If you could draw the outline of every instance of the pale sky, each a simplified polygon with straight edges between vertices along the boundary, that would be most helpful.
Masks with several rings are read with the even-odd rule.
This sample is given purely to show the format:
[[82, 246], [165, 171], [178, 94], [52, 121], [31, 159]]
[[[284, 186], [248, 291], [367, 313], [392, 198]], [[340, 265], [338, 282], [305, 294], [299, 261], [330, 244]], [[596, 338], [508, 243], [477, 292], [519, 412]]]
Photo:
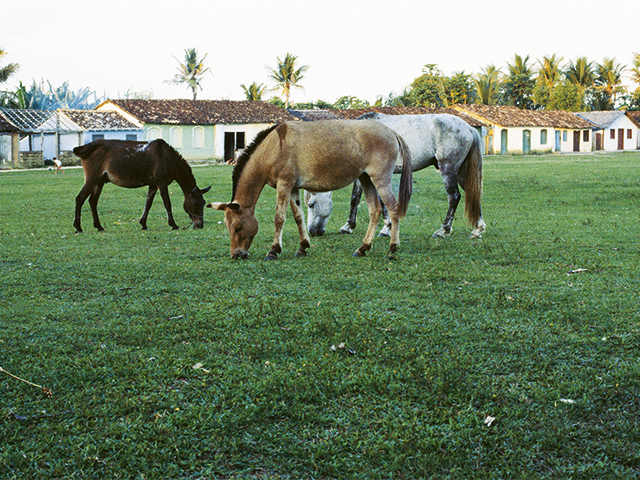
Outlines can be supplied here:
[[[640, 52], [640, 0], [605, 2], [601, 0], [389, 0], [114, 0], [97, 2], [82, 0], [0, 0], [0, 45], [8, 54], [1, 63], [19, 62], [19, 72], [0, 88], [13, 90], [21, 80], [27, 87], [34, 80], [50, 80], [55, 88], [67, 80], [74, 91], [84, 86], [110, 98], [117, 98], [127, 91], [153, 92], [154, 98], [191, 98], [189, 89], [164, 83], [176, 73], [177, 58], [181, 60], [187, 48], [196, 48], [200, 54], [208, 53], [205, 63], [210, 69], [197, 96], [201, 99], [245, 99], [240, 84], [263, 83], [271, 88], [267, 66], [276, 67], [276, 57], [291, 53], [298, 56], [299, 63], [310, 67], [301, 83], [305, 89], [292, 91], [293, 102], [324, 100], [330, 102], [348, 94], [373, 103], [378, 96], [399, 93], [422, 73], [424, 64], [437, 64], [446, 76], [462, 70], [472, 74], [493, 63], [505, 72], [514, 55], [530, 56], [533, 62], [545, 55], [559, 54], [567, 61], [583, 56], [598, 62], [613, 56], [620, 64], [631, 65], [634, 52]], [[270, 91], [263, 99], [279, 94]]]

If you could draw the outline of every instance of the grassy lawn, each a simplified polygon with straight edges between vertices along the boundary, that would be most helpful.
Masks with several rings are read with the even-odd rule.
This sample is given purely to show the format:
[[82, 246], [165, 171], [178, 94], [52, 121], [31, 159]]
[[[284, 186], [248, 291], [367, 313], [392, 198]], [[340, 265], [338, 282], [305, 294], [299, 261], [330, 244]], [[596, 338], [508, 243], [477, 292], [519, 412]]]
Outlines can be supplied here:
[[[256, 209], [261, 228], [247, 261], [230, 260], [228, 235], [219, 212], [206, 209], [205, 230], [170, 230], [159, 197], [150, 213], [147, 232], [138, 228], [146, 191], [105, 186], [99, 207], [105, 233], [93, 229], [88, 204], [83, 208], [83, 234], [73, 234], [74, 202], [82, 184], [82, 170], [69, 168], [63, 175], [46, 171], [0, 172], [0, 368], [53, 391], [52, 397], [0, 371], [0, 478], [136, 478], [140, 479], [325, 478], [640, 478], [640, 153], [485, 158], [483, 210], [488, 229], [481, 241], [469, 241], [460, 206], [452, 237], [443, 241], [430, 238], [446, 213], [446, 194], [434, 168], [414, 174], [414, 197], [401, 228], [401, 246], [396, 261], [387, 260], [388, 239], [377, 239], [368, 258], [352, 258], [367, 225], [364, 205], [354, 236], [336, 234], [347, 217], [350, 189], [336, 192], [327, 236], [313, 239], [309, 258], [296, 259], [297, 233], [290, 212], [285, 227], [283, 252], [277, 262], [263, 262], [273, 237], [274, 191], [267, 186]], [[194, 168], [199, 187], [213, 186], [207, 201], [230, 201], [231, 166]], [[188, 225], [179, 188], [171, 187], [177, 224]]]

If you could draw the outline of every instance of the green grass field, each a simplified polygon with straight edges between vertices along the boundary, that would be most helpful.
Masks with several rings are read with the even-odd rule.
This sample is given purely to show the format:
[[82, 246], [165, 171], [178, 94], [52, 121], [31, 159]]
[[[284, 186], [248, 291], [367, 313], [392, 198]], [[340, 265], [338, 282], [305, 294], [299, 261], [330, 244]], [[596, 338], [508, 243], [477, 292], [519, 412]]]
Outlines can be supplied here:
[[[82, 185], [82, 171], [74, 168], [56, 176], [50, 171], [0, 172], [0, 368], [54, 392], [51, 396], [0, 371], [0, 478], [68, 478], [203, 479], [268, 478], [640, 478], [640, 153], [614, 154], [485, 158], [483, 210], [488, 229], [481, 241], [469, 241], [460, 206], [452, 237], [443, 241], [430, 239], [446, 212], [446, 195], [435, 169], [414, 173], [414, 194], [407, 218], [401, 224], [401, 246], [396, 261], [387, 260], [388, 239], [377, 239], [368, 258], [352, 258], [363, 237], [367, 218], [364, 206], [355, 235], [336, 234], [346, 219], [350, 191], [337, 191], [327, 236], [313, 239], [309, 257], [296, 259], [297, 233], [290, 213], [285, 228], [283, 252], [277, 262], [263, 262], [273, 237], [274, 191], [267, 186], [256, 210], [261, 227], [248, 260], [232, 261], [221, 213], [206, 209], [205, 229], [170, 231], [159, 197], [151, 211], [146, 232], [138, 224], [146, 191], [106, 186], [99, 207], [105, 233], [92, 228], [88, 203], [83, 210], [83, 234], [73, 234], [74, 200]], [[213, 186], [207, 201], [230, 201], [231, 166], [194, 168], [199, 187]], [[176, 222], [187, 226], [180, 189], [171, 186]]]

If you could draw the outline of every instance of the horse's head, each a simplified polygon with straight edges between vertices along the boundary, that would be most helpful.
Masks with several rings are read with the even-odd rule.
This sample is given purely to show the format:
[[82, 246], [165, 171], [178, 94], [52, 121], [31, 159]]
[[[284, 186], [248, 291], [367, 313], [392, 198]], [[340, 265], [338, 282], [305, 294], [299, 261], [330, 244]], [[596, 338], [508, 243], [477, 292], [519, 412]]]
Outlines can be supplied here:
[[258, 231], [258, 222], [254, 214], [254, 210], [250, 208], [242, 208], [238, 203], [232, 202], [230, 203], [218, 203], [208, 204], [207, 207], [225, 212], [225, 224], [230, 234], [230, 253], [232, 258], [246, 258], [250, 255], [248, 251]]
[[211, 187], [209, 187], [202, 189], [195, 187], [192, 191], [185, 195], [184, 206], [184, 210], [190, 217], [193, 223], [194, 229], [202, 229], [204, 224], [204, 208], [206, 203], [204, 199], [203, 195], [209, 191]]
[[327, 223], [333, 207], [331, 192], [327, 192], [315, 193], [305, 192], [305, 198], [308, 208], [308, 221], [307, 226], [310, 236], [322, 236], [325, 232]]

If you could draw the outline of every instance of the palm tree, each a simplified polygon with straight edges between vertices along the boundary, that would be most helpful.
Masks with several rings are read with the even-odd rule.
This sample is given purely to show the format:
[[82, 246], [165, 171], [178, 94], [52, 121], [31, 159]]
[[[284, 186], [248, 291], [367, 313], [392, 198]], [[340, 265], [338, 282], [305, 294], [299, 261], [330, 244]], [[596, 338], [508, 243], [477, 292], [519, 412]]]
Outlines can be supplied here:
[[550, 57], [546, 56], [539, 60], [538, 81], [543, 82], [547, 87], [551, 88], [558, 84], [561, 80], [562, 72], [561, 62], [563, 61], [563, 57], [557, 56], [554, 54]]
[[529, 54], [524, 58], [516, 54], [515, 59], [513, 64], [507, 63], [509, 72], [508, 76], [501, 86], [504, 99], [508, 105], [513, 105], [519, 108], [526, 109], [531, 109], [534, 105], [532, 98], [535, 82], [532, 78], [532, 71], [527, 63], [529, 60]]
[[500, 69], [493, 65], [489, 65], [479, 74], [477, 76], [475, 80], [477, 103], [484, 105], [493, 105], [497, 104], [499, 95]]
[[572, 83], [579, 86], [583, 92], [588, 88], [592, 86], [594, 81], [593, 66], [593, 62], [588, 61], [587, 57], [580, 57], [574, 62], [570, 61], [565, 74], [568, 80]]
[[310, 68], [307, 64], [297, 68], [296, 62], [298, 57], [289, 53], [287, 53], [282, 61], [278, 56], [277, 59], [277, 68], [266, 67], [271, 71], [270, 78], [276, 82], [276, 86], [274, 89], [280, 88], [285, 97], [285, 108], [289, 107], [290, 92], [292, 87], [304, 88], [298, 84], [303, 78], [304, 73]]
[[640, 53], [634, 53], [633, 67], [630, 69], [632, 81], [636, 83], [640, 86]]
[[[11, 76], [16, 72], [20, 65], [16, 63], [11, 63], [3, 67], [0, 67], [0, 83], [6, 82], [9, 78]], [[0, 46], [0, 58], [4, 57], [8, 53]]]
[[263, 84], [258, 85], [257, 82], [253, 82], [248, 88], [243, 84], [240, 85], [244, 92], [248, 101], [261, 101], [262, 94], [266, 91], [267, 87], [263, 86]]
[[204, 74], [210, 70], [209, 68], [204, 66], [204, 61], [208, 54], [205, 54], [202, 58], [198, 58], [198, 54], [195, 48], [190, 49], [185, 49], [184, 62], [183, 64], [176, 58], [179, 64], [177, 68], [178, 72], [174, 77], [174, 79], [168, 82], [177, 85], [184, 84], [193, 91], [193, 100], [196, 100], [198, 86], [202, 90], [201, 84]]
[[617, 94], [623, 91], [624, 87], [621, 86], [622, 80], [622, 72], [626, 67], [616, 62], [614, 58], [610, 58], [606, 57], [601, 64], [597, 64], [596, 71], [595, 83], [615, 104]]

